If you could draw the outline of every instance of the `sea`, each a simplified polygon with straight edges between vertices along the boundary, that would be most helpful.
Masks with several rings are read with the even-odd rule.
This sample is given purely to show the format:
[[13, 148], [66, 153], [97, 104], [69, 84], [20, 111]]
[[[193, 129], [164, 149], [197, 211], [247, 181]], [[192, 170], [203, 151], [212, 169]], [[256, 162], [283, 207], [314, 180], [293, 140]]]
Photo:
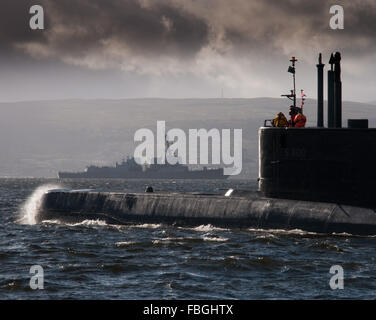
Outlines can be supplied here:
[[70, 224], [64, 223], [56, 219], [35, 224], [40, 200], [46, 190], [60, 188], [144, 191], [146, 186], [152, 185], [155, 190], [213, 192], [228, 188], [257, 189], [257, 182], [253, 180], [210, 180], [191, 181], [155, 180], [68, 180], [25, 178], [0, 178], [0, 300], [37, 299], [128, 299], [132, 300], [155, 299], [168, 300], [183, 299], [238, 299], [242, 300], [273, 299], [376, 299], [376, 237], [344, 234], [319, 234], [297, 230], [226, 229], [204, 224], [193, 228], [159, 224], [110, 225], [100, 220], [86, 220]]

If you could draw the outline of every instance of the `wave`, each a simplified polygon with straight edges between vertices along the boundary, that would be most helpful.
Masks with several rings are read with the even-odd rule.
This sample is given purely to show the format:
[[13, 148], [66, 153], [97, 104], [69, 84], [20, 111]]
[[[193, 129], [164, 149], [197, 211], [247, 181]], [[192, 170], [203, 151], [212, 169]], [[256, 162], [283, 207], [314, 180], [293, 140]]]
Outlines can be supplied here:
[[337, 237], [342, 238], [342, 237], [346, 238], [350, 237], [361, 238], [376, 238], [376, 235], [359, 235], [347, 233], [346, 232], [340, 233], [334, 233], [336, 232], [328, 233], [321, 233], [305, 231], [300, 229], [293, 229], [289, 230], [285, 229], [268, 229], [252, 228], [248, 228], [247, 231], [259, 233], [269, 233], [271, 237], [273, 235], [271, 234], [288, 235], [310, 236], [321, 237]]
[[221, 242], [225, 242], [229, 240], [228, 238], [218, 237], [203, 237], [202, 239], [205, 241]]
[[207, 225], [200, 225], [196, 227], [179, 227], [179, 229], [193, 230], [196, 231], [202, 232], [219, 231], [227, 231], [230, 229], [224, 228], [216, 227], [210, 224], [205, 224]]
[[22, 224], [35, 225], [38, 221], [38, 216], [40, 212], [40, 208], [42, 204], [42, 200], [45, 193], [46, 193], [50, 190], [56, 189], [60, 189], [63, 187], [59, 185], [50, 184], [46, 184], [48, 185], [43, 185], [34, 190], [34, 192], [29, 196], [25, 202], [21, 207], [19, 212], [21, 217], [17, 222]]
[[94, 220], [83, 220], [82, 222], [71, 224], [68, 225], [70, 226], [106, 226], [108, 225], [105, 221], [98, 219]]
[[62, 225], [71, 227], [80, 226], [108, 226], [108, 224], [104, 221], [99, 219], [93, 220], [91, 220], [87, 219], [80, 222], [74, 223], [69, 223], [59, 220], [55, 219], [53, 220], [44, 220], [40, 223], [45, 224], [51, 224]]
[[208, 236], [200, 237], [191, 237], [187, 236], [189, 237], [171, 237], [156, 239], [151, 242], [154, 244], [169, 243], [174, 242], [178, 243], [185, 242], [200, 242], [205, 241], [220, 242], [224, 242], [228, 241], [228, 238], [218, 237], [212, 237]]
[[260, 232], [263, 233], [280, 234], [293, 235], [321, 235], [321, 234], [314, 232], [310, 232], [299, 229], [293, 229], [289, 230], [283, 229], [268, 229], [252, 228], [248, 228], [247, 231], [255, 232], [260, 233]]
[[163, 225], [161, 224], [136, 224], [134, 225], [127, 225], [127, 227], [138, 228], [149, 228], [154, 229], [159, 228]]
[[137, 244], [137, 242], [135, 241], [124, 241], [122, 242], [116, 242], [115, 245], [119, 247], [121, 247], [133, 245]]

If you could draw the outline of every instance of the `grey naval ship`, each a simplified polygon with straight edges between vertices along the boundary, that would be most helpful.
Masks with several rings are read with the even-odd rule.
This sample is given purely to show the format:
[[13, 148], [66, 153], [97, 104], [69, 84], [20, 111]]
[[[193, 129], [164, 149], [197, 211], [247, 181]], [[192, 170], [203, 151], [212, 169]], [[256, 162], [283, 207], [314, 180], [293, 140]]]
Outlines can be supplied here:
[[212, 168], [204, 167], [201, 169], [191, 170], [188, 166], [178, 163], [173, 165], [168, 163], [164, 164], [139, 165], [133, 157], [130, 157], [120, 163], [118, 163], [114, 166], [106, 166], [100, 167], [92, 165], [87, 167], [84, 172], [59, 172], [57, 176], [61, 179], [67, 178], [70, 179], [84, 178], [99, 179], [109, 178], [136, 179], [227, 179], [228, 176], [224, 175], [224, 168]]

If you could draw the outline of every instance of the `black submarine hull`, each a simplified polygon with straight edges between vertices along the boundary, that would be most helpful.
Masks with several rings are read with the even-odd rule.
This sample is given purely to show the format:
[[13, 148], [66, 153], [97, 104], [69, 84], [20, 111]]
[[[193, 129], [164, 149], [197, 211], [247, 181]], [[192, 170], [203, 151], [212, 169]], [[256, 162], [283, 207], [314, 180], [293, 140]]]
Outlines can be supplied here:
[[360, 128], [284, 128], [262, 127], [259, 131], [259, 189], [266, 197], [273, 197], [302, 200], [331, 202], [363, 207], [376, 208], [376, 172], [375, 168], [376, 154], [376, 129]]
[[360, 235], [376, 235], [376, 214], [373, 209], [329, 203], [270, 198], [266, 198], [255, 192], [251, 192], [245, 195], [227, 197], [223, 195], [156, 193], [97, 192], [88, 191], [52, 190], [45, 194], [42, 203], [38, 220], [59, 219], [69, 221], [81, 221], [87, 219], [98, 219], [117, 224], [144, 223], [163, 223], [175, 225], [195, 226], [205, 224], [221, 227], [232, 228], [281, 229], [287, 230], [298, 229], [310, 232], [323, 233], [346, 233]]

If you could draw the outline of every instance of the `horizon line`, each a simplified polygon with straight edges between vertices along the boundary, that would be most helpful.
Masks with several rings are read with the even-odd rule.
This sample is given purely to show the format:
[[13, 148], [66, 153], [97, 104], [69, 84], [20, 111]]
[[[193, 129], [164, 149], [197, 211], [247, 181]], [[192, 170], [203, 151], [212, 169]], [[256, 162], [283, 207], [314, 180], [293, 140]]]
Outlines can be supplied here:
[[[53, 102], [76, 101], [110, 101], [133, 100], [245, 100], [268, 99], [273, 99], [284, 100], [287, 98], [281, 97], [272, 97], [260, 96], [258, 97], [209, 97], [205, 98], [197, 97], [186, 97], [182, 98], [166, 97], [150, 97], [116, 98], [72, 98], [50, 99], [46, 99], [24, 100], [4, 101], [0, 101], [0, 104], [30, 103], [39, 102]], [[363, 101], [347, 100], [343, 100], [343, 102], [364, 104], [373, 105], [376, 103], [376, 100], [372, 101]], [[317, 101], [317, 98], [306, 98], [306, 100]], [[325, 99], [324, 102], [328, 102]]]

